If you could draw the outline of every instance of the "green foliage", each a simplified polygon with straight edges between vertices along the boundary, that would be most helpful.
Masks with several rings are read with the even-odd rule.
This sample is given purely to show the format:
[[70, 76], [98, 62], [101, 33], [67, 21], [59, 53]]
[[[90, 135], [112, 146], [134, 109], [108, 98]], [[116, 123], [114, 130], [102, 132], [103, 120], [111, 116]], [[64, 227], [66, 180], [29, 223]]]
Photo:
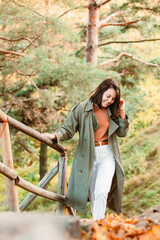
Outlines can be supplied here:
[[13, 150], [14, 162], [14, 166], [16, 167], [20, 167], [25, 168], [26, 166], [30, 166], [36, 161], [38, 161], [39, 148], [37, 144], [37, 141], [24, 134], [16, 133], [15, 129], [14, 131], [14, 135], [11, 136], [12, 141], [12, 145], [14, 146]]
[[[135, 87], [132, 88], [133, 94], [130, 94], [130, 90], [126, 87], [125, 86], [122, 90], [122, 96], [125, 100], [126, 104], [125, 106], [127, 114], [128, 114], [129, 118], [133, 120], [134, 118], [138, 116], [139, 112], [139, 111], [143, 111], [144, 107], [145, 109], [145, 105], [146, 99], [144, 97], [144, 93], [142, 92], [140, 88], [135, 86]], [[141, 98], [141, 102], [140, 100]]]
[[[157, 21], [157, 17], [156, 19], [153, 15], [153, 17], [147, 18], [140, 24], [141, 35], [145, 38], [151, 38], [152, 33], [154, 37], [156, 33], [158, 33], [160, 29], [159, 30], [159, 25]], [[146, 24], [147, 26], [147, 32], [146, 29]]]
[[123, 203], [123, 213], [128, 216], [137, 215], [141, 213], [141, 211], [156, 205], [159, 203], [160, 189], [159, 177], [160, 167], [159, 169], [160, 150], [159, 146], [160, 136], [159, 125], [159, 121], [141, 131], [140, 130], [136, 132], [136, 136], [131, 137], [130, 139], [126, 139], [125, 143], [121, 144], [121, 150], [126, 179], [125, 183]]
[[[146, 73], [146, 69], [145, 65], [140, 64], [138, 61], [135, 61], [126, 56], [122, 56], [124, 57], [121, 57], [121, 61], [118, 62], [118, 64], [107, 66], [106, 70], [108, 71], [112, 71], [111, 70], [119, 74], [119, 78], [118, 76], [120, 82], [123, 87], [128, 89], [129, 90], [134, 89], [140, 81], [141, 79], [142, 81], [142, 73]], [[104, 50], [108, 52], [107, 56], [112, 54], [112, 58], [110, 59], [113, 59], [121, 53], [115, 50], [114, 51], [110, 50], [110, 51]], [[134, 55], [134, 51], [128, 50], [130, 51], [125, 51]], [[141, 74], [138, 73], [142, 72], [141, 73]], [[114, 58], [113, 56], [114, 53]]]
[[[17, 58], [17, 57], [8, 59], [1, 55], [0, 54], [0, 59], [3, 63], [1, 74], [1, 92], [8, 108], [12, 107], [10, 114], [26, 124], [43, 129], [46, 129], [52, 126], [53, 119], [58, 121], [58, 114], [55, 118], [56, 111], [61, 110], [68, 100], [68, 96], [65, 95], [67, 84], [63, 85], [63, 81], [66, 82], [68, 81], [64, 78], [68, 75], [73, 76], [73, 82], [77, 75], [74, 70], [70, 71], [69, 61], [72, 65], [75, 60], [71, 60], [69, 54], [64, 52], [63, 43], [67, 43], [71, 46], [78, 43], [78, 35], [72, 31], [70, 31], [68, 26], [59, 19], [54, 19], [49, 17], [45, 17], [32, 10], [31, 8], [20, 5], [13, 2], [6, 7], [6, 1], [0, 5], [4, 9], [1, 13], [1, 17], [5, 22], [6, 30], [4, 31], [2, 36], [10, 39], [19, 39], [19, 41], [6, 42], [10, 51], [24, 52], [25, 56]], [[34, 42], [35, 46], [28, 41], [24, 37], [29, 39]], [[6, 85], [4, 84], [6, 78], [10, 78]], [[55, 48], [55, 46], [61, 46], [61, 49]], [[42, 127], [42, 124], [46, 124], [46, 128]], [[79, 63], [78, 63], [77, 67], [81, 67]], [[65, 55], [65, 60], [62, 61]], [[51, 116], [48, 115], [50, 111]], [[9, 18], [5, 17], [9, 15]], [[67, 68], [67, 74], [65, 71]], [[70, 84], [72, 85], [72, 80]]]
[[[157, 152], [155, 149], [159, 149], [158, 143], [159, 143], [160, 138], [158, 126], [160, 125], [156, 121], [155, 125], [151, 126], [146, 132], [146, 130], [140, 131], [141, 129], [136, 128], [136, 136], [132, 137], [132, 136], [122, 144], [121, 149], [124, 161], [123, 160], [124, 164], [125, 174], [126, 178], [130, 178], [134, 176], [135, 175], [144, 174], [146, 170], [147, 172], [148, 166], [147, 160], [148, 161], [152, 156], [152, 160], [154, 157], [156, 161], [158, 159]], [[151, 153], [155, 153], [153, 155], [153, 157]]]
[[[106, 28], [102, 28], [100, 31], [99, 36], [99, 40], [101, 41], [112, 38], [114, 39], [119, 36], [120, 32], [121, 34], [121, 29], [122, 28], [113, 26], [109, 26]], [[113, 51], [115, 49], [108, 47], [109, 49]], [[107, 52], [105, 48], [104, 50], [106, 52]]]
[[[160, 79], [160, 67], [158, 67], [156, 68], [152, 68], [152, 73], [154, 74], [155, 78]], [[154, 64], [158, 64], [160, 66], [160, 58], [158, 57], [156, 57], [152, 59], [151, 60], [150, 62]]]

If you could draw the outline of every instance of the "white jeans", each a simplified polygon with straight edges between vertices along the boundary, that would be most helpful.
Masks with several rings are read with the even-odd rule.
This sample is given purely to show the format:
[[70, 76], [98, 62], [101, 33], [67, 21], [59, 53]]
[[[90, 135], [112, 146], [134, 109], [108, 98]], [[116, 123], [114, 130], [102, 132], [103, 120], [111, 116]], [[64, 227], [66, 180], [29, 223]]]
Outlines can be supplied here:
[[94, 222], [96, 220], [104, 219], [105, 217], [105, 211], [107, 202], [108, 194], [110, 190], [112, 182], [113, 177], [115, 172], [115, 160], [109, 145], [103, 145], [95, 147], [95, 153], [96, 155], [91, 176], [90, 186], [89, 193], [91, 204], [91, 210]]

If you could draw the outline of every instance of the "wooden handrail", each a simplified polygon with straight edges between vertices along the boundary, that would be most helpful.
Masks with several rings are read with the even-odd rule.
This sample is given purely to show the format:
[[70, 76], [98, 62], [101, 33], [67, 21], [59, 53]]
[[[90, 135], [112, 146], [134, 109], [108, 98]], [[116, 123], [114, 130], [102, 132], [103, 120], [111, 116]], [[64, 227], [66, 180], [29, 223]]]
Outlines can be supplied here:
[[[67, 186], [67, 155], [63, 157], [61, 155], [59, 158], [59, 166], [58, 181], [58, 186], [57, 193], [63, 195], [65, 195], [65, 193]], [[60, 213], [63, 214], [64, 212], [64, 206], [63, 204], [58, 202], [57, 204], [57, 208]]]
[[[66, 148], [59, 144], [55, 143], [50, 139], [43, 136], [42, 134], [35, 130], [7, 115], [1, 110], [0, 111], [0, 124], [1, 122], [5, 122], [7, 121], [11, 126], [24, 133], [34, 138], [51, 147], [56, 150], [60, 153], [60, 158], [59, 162], [61, 162], [60, 166], [55, 166], [59, 168], [60, 168], [60, 172], [59, 181], [60, 185], [59, 192], [60, 194], [53, 193], [43, 189], [54, 176], [57, 173], [58, 169], [44, 178], [44, 181], [39, 183], [38, 185], [41, 185], [42, 188], [39, 187], [32, 184], [17, 176], [17, 175], [14, 170], [4, 164], [0, 162], [0, 172], [13, 182], [18, 186], [32, 193], [27, 200], [27, 205], [23, 206], [25, 207], [29, 205], [31, 201], [33, 201], [36, 196], [37, 195], [62, 203], [62, 206], [60, 203], [59, 207], [62, 211], [64, 204], [66, 208], [67, 207], [70, 214], [75, 215], [74, 210], [69, 206], [65, 203], [65, 195], [64, 197], [65, 191], [66, 178], [67, 164], [66, 166], [67, 161], [67, 157]], [[5, 143], [5, 138], [4, 141]]]
[[23, 179], [18, 176], [17, 175], [14, 170], [12, 170], [9, 168], [4, 164], [0, 162], [0, 173], [1, 173], [6, 176], [12, 180], [15, 180], [15, 184], [20, 187], [37, 195], [44, 197], [48, 199], [53, 200], [64, 203], [65, 196], [63, 196], [59, 194], [53, 193], [55, 192], [50, 192], [32, 184]]
[[[11, 126], [24, 133], [34, 138], [51, 147], [56, 150], [60, 153], [65, 153], [66, 149], [62, 145], [55, 143], [50, 139], [43, 136], [42, 134], [35, 130], [31, 128], [9, 116], [8, 117], [8, 122]], [[0, 112], [0, 119], [2, 122], [6, 121], [7, 117], [7, 116], [1, 109]]]

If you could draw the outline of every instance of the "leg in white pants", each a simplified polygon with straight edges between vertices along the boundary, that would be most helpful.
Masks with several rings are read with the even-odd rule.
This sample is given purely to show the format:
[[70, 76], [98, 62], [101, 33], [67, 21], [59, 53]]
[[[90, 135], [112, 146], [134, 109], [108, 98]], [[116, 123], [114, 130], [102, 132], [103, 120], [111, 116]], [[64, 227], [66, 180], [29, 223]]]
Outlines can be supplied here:
[[95, 146], [96, 156], [91, 176], [90, 187], [90, 193], [91, 209], [93, 217], [93, 220], [97, 220], [104, 219], [105, 217], [105, 212], [108, 195], [108, 194], [110, 190], [112, 181], [115, 171], [115, 160], [110, 148], [109, 145], [104, 145], [96, 147]]

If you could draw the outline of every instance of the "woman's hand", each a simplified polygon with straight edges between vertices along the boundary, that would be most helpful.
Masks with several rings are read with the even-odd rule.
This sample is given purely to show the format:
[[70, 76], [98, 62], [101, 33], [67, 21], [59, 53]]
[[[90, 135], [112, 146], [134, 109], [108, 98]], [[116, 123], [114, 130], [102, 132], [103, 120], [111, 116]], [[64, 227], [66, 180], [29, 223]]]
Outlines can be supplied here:
[[46, 132], [47, 133], [42, 133], [43, 136], [52, 140], [57, 140], [57, 138], [55, 134], [51, 134]]
[[125, 109], [125, 103], [124, 99], [120, 98], [119, 108], [119, 112], [120, 111]]
[[120, 115], [123, 120], [127, 119], [126, 118], [125, 111], [125, 103], [124, 99], [120, 98], [119, 109]]

